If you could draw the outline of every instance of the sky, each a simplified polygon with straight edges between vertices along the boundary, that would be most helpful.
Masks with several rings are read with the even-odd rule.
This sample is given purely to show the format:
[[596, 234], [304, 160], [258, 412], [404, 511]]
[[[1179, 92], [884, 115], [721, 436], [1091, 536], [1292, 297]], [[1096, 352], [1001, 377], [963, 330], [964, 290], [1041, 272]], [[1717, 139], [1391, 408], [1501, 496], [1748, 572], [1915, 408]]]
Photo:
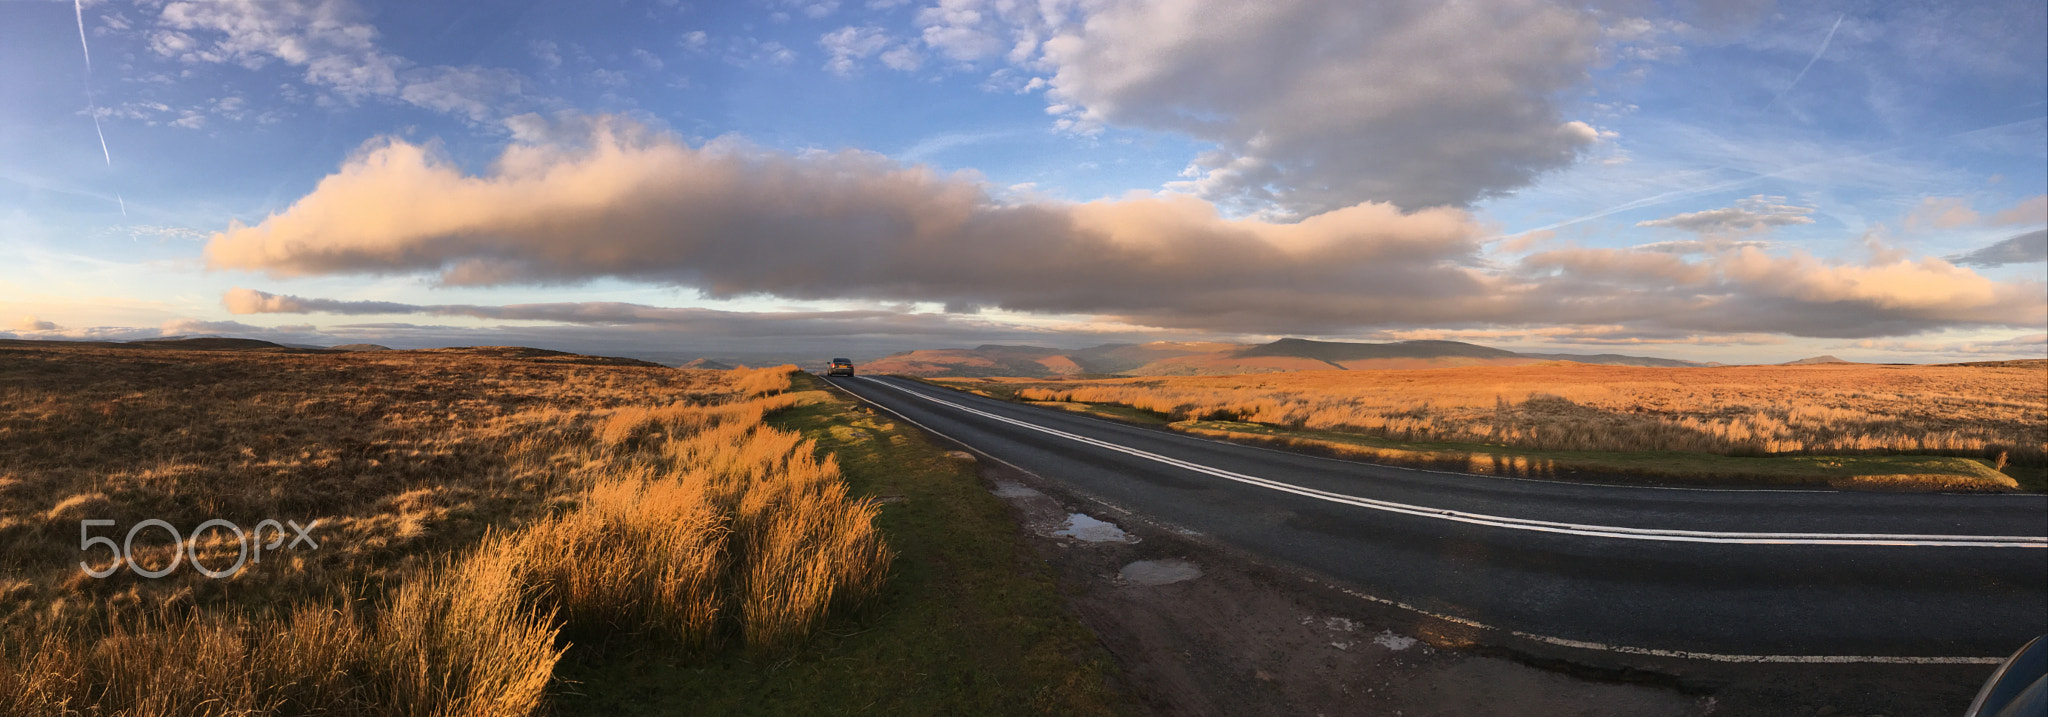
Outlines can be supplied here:
[[995, 342], [1075, 348], [1111, 342], [1455, 339], [1521, 351], [1634, 354], [1733, 363], [1780, 362], [1824, 353], [1859, 361], [1918, 363], [2048, 357], [2048, 11], [2040, 1], [1927, 3], [1437, 0], [755, 0], [751, 2], [0, 0], [0, 338], [126, 340], [219, 334], [310, 345], [522, 345], [620, 355], [864, 355]]

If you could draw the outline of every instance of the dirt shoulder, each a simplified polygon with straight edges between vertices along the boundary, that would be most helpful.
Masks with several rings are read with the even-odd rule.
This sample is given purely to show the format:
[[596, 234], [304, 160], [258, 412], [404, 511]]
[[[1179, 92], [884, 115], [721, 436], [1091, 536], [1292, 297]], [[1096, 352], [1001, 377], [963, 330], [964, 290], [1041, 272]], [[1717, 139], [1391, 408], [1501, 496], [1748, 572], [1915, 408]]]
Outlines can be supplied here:
[[1154, 715], [1674, 715], [1951, 715], [1961, 712], [1990, 668], [1981, 666], [1809, 665], [1741, 665], [1647, 658], [1550, 646], [1422, 615], [1365, 598], [1300, 571], [1271, 566], [1176, 526], [1156, 524], [1004, 466], [984, 465], [980, 474], [993, 493], [1007, 501], [1040, 559], [1056, 574], [1068, 601], [1117, 662], [1127, 689]]

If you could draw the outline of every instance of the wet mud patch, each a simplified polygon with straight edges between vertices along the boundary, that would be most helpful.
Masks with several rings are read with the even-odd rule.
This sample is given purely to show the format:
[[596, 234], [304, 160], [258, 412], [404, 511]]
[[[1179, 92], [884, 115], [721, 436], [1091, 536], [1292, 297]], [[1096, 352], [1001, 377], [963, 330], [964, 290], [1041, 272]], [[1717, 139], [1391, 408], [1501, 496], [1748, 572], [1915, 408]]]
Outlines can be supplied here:
[[1201, 570], [1193, 563], [1183, 560], [1137, 560], [1124, 566], [1118, 573], [1118, 577], [1126, 583], [1138, 585], [1165, 585], [1194, 579], [1201, 576]]

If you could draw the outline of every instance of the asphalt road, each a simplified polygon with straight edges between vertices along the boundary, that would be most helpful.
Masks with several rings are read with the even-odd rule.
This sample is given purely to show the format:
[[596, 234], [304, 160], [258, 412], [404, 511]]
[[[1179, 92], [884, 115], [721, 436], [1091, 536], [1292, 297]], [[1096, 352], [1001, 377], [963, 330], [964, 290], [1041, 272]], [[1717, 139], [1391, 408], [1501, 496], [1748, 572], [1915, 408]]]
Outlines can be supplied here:
[[965, 447], [1093, 498], [1282, 564], [1310, 571], [1359, 592], [1433, 614], [1478, 623], [1559, 645], [1736, 661], [1969, 662], [2002, 657], [2034, 635], [2048, 633], [2048, 496], [1649, 488], [1511, 479], [1378, 466], [1224, 443], [975, 396], [899, 378], [830, 378], [831, 383]]

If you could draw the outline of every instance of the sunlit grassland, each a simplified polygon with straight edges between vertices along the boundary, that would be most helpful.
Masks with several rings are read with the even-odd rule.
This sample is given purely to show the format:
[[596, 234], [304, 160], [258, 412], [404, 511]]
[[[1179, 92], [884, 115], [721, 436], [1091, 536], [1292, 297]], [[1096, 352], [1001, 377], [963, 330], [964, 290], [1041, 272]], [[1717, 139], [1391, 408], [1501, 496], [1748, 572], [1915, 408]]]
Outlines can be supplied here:
[[[887, 585], [894, 554], [876, 524], [879, 505], [850, 491], [834, 458], [806, 437], [762, 422], [811, 399], [788, 393], [793, 367], [730, 372], [691, 371], [514, 349], [339, 354], [202, 352], [52, 347], [0, 349], [0, 623], [0, 714], [172, 715], [289, 714], [534, 715], [570, 686], [555, 674], [561, 660], [593, 647], [631, 645], [697, 664], [735, 653], [763, 660], [798, 648], [837, 615], [857, 610]], [[153, 580], [125, 570], [100, 580], [84, 574], [111, 561], [106, 551], [80, 553], [80, 520], [113, 519], [123, 528], [154, 517], [185, 531], [215, 517], [249, 527], [268, 517], [317, 524], [318, 548], [276, 551], [227, 579], [208, 578], [189, 566]], [[164, 533], [145, 533], [132, 550], [141, 565], [162, 568], [181, 549], [218, 568], [234, 562], [240, 545], [224, 530], [174, 545]]]
[[[858, 612], [834, 619], [801, 646], [768, 658], [730, 651], [708, 662], [693, 662], [655, 651], [613, 651], [564, 663], [562, 674], [577, 681], [573, 693], [558, 700], [561, 715], [673, 715], [681, 704], [694, 714], [1095, 715], [1127, 713], [1131, 707], [1107, 684], [1114, 671], [1107, 653], [1066, 607], [1050, 572], [1022, 541], [1009, 510], [982, 485], [973, 463], [949, 454], [888, 416], [865, 411], [842, 393], [801, 391], [805, 404], [769, 416], [769, 426], [800, 433], [837, 458], [853, 492], [885, 500], [875, 521], [899, 555], [886, 586]], [[822, 389], [822, 382], [799, 375], [796, 382]]]
[[1177, 429], [1386, 461], [1507, 475], [1548, 475], [1583, 472], [1645, 476], [1947, 490], [2042, 489], [2041, 473], [2048, 454], [2048, 361], [1999, 366], [1893, 366], [1847, 365], [1657, 368], [1565, 364], [1394, 371], [1326, 371], [1240, 376], [1162, 377], [1074, 380], [1018, 379], [936, 379], [937, 383], [1016, 400], [1067, 407], [1107, 417], [1169, 423]]

